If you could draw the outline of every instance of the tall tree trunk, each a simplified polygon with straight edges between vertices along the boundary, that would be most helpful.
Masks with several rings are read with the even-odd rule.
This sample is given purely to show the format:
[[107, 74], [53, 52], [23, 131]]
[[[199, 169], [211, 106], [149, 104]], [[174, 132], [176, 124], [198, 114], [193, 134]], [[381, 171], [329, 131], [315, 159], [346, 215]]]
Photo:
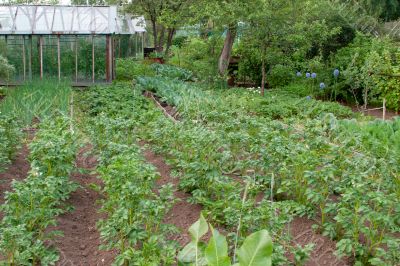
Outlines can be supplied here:
[[368, 86], [366, 86], [366, 88], [364, 90], [364, 107], [363, 105], [364, 110], [366, 110], [368, 105]]
[[265, 85], [266, 75], [265, 64], [265, 60], [263, 57], [262, 62], [262, 75], [261, 90], [261, 95], [264, 96], [265, 92]]
[[158, 41], [158, 46], [157, 49], [158, 47], [157, 51], [159, 52], [162, 52], [164, 43], [165, 27], [163, 26], [161, 26], [161, 30], [160, 35]]
[[173, 36], [174, 36], [176, 30], [174, 29], [176, 28], [169, 28], [168, 30], [168, 34], [167, 43], [165, 51], [165, 56], [168, 57], [169, 50], [172, 45]]
[[155, 19], [151, 19], [152, 28], [153, 32], [153, 44], [155, 49], [157, 49], [157, 27]]
[[225, 75], [228, 68], [232, 50], [233, 45], [236, 35], [237, 32], [236, 25], [230, 25], [228, 28], [222, 51], [220, 55], [218, 65], [219, 73], [221, 76]]

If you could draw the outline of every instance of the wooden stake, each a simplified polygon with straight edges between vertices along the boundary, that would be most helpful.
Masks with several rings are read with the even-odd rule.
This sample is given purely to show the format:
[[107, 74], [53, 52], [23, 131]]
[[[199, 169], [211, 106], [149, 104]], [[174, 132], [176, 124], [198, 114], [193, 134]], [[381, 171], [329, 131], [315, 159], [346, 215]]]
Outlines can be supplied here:
[[383, 119], [385, 122], [386, 114], [386, 98], [384, 98], [383, 101]]
[[60, 35], [57, 35], [57, 51], [58, 67], [58, 79], [60, 82], [61, 78], [61, 66], [60, 45]]

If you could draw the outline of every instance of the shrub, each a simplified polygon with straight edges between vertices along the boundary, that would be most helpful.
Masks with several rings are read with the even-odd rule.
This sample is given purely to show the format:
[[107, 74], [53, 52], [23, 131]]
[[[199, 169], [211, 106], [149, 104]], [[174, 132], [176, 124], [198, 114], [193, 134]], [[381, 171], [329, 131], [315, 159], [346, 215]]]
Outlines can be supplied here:
[[15, 70], [14, 66], [10, 65], [7, 59], [2, 56], [0, 56], [0, 78], [3, 79], [9, 80], [12, 75], [14, 74]]
[[291, 67], [283, 65], [278, 64], [271, 69], [268, 80], [271, 87], [275, 87], [288, 85], [291, 81], [293, 81], [295, 77], [295, 73], [293, 71]]
[[174, 79], [178, 79], [184, 81], [189, 81], [193, 80], [194, 77], [192, 72], [188, 70], [178, 67], [170, 65], [157, 64], [153, 64], [150, 68], [160, 76]]
[[149, 65], [143, 63], [135, 60], [132, 58], [127, 58], [123, 59], [117, 59], [116, 74], [116, 78], [118, 81], [131, 80], [138, 77], [139, 76], [154, 76], [154, 72], [152, 68], [149, 67]]

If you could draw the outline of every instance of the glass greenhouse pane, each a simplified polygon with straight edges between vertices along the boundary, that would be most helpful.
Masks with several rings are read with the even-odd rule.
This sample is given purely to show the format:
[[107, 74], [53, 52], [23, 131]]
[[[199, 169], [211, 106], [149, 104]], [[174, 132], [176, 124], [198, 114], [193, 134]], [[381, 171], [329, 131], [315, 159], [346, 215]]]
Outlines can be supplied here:
[[71, 6], [17, 5], [15, 6], [0, 6], [0, 34], [93, 34], [132, 34], [145, 31], [145, 23], [143, 17], [139, 17], [133, 18], [119, 14], [116, 6]]

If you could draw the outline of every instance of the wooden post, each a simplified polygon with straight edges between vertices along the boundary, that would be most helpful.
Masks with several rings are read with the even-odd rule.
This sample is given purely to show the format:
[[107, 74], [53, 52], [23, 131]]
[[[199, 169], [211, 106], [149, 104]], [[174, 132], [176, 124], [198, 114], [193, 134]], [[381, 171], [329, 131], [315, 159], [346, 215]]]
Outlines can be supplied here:
[[112, 79], [114, 80], [116, 77], [115, 68], [116, 70], [116, 39], [114, 36], [112, 39], [111, 45], [112, 44], [111, 50], [112, 52]]
[[108, 34], [106, 37], [106, 81], [108, 82], [112, 81], [111, 80], [110, 63], [113, 63], [111, 62], [110, 61], [110, 37]]
[[142, 37], [142, 48], [141, 46], [142, 54], [142, 59], [144, 59], [144, 32], [141, 33]]
[[29, 80], [32, 80], [32, 50], [33, 52], [32, 46], [33, 38], [32, 40], [32, 35], [30, 35], [29, 38], [30, 42], [29, 43], [30, 46], [29, 51], [30, 49], [29, 54]]
[[39, 38], [39, 49], [40, 65], [40, 79], [43, 79], [43, 38], [41, 35]]
[[118, 39], [118, 58], [121, 58], [121, 34]]
[[26, 78], [26, 65], [25, 50], [25, 37], [26, 36], [22, 35], [22, 51], [23, 49], [22, 53], [23, 67], [23, 79], [25, 82]]
[[384, 98], [383, 101], [383, 118], [382, 118], [385, 122], [386, 114], [386, 98]]
[[139, 51], [138, 46], [138, 38], [139, 34], [137, 32], [135, 35], [135, 58], [138, 59], [138, 55]]
[[60, 48], [60, 35], [57, 35], [57, 51], [58, 67], [58, 79], [60, 82], [61, 78], [61, 63]]
[[95, 80], [95, 59], [94, 44], [94, 35], [92, 35], [92, 81], [94, 84]]
[[78, 80], [78, 38], [76, 34], [75, 36], [75, 81], [77, 84]]
[[7, 49], [8, 51], [8, 37], [9, 36], [5, 35], [5, 58], [8, 59], [7, 55], [8, 57]]

